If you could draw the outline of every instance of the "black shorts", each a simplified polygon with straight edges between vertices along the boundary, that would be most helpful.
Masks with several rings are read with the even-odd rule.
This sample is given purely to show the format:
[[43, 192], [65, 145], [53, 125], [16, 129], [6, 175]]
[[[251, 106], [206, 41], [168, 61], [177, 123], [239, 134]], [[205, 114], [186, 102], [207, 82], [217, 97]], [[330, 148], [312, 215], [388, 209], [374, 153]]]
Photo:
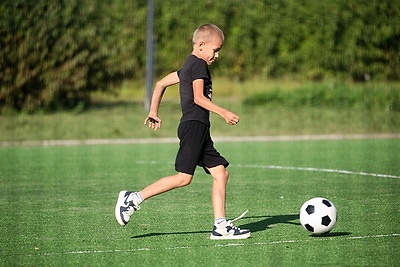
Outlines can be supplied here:
[[178, 132], [178, 136], [180, 140], [180, 147], [177, 154], [175, 164], [175, 171], [193, 175], [197, 166], [202, 166], [208, 175], [210, 173], [207, 169], [221, 165], [226, 167], [230, 164], [225, 158], [221, 156], [219, 152], [214, 148], [214, 144], [211, 138], [209, 126], [199, 121], [188, 121], [179, 123]]

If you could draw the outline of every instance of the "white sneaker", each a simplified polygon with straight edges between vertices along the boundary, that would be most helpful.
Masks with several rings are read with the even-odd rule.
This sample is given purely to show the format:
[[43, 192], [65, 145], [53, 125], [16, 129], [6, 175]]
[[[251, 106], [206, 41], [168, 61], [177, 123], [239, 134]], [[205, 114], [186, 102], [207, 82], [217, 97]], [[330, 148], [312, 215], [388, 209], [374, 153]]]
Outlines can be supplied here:
[[225, 221], [221, 223], [217, 224], [214, 224], [214, 228], [212, 233], [209, 239], [216, 240], [238, 239], [245, 239], [250, 237], [250, 231], [248, 230], [242, 230], [239, 228], [233, 225], [232, 222], [233, 222], [240, 219], [245, 216], [245, 214], [249, 211], [247, 210], [237, 218], [232, 220]]
[[132, 199], [134, 192], [124, 191], [120, 191], [115, 209], [115, 215], [118, 222], [121, 226], [125, 226], [129, 221], [132, 214], [136, 211], [140, 209], [140, 206], [136, 203]]

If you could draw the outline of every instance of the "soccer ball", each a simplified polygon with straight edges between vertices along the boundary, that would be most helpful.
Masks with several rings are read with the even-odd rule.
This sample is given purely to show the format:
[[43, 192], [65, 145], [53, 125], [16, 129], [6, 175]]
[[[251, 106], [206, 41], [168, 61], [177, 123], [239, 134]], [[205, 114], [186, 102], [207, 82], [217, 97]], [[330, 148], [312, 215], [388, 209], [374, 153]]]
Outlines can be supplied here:
[[302, 226], [308, 231], [314, 234], [322, 234], [326, 233], [330, 231], [335, 227], [337, 218], [337, 212], [335, 207], [333, 203], [325, 198], [317, 197], [318, 198], [313, 198], [305, 202], [302, 206], [300, 210], [300, 221]]

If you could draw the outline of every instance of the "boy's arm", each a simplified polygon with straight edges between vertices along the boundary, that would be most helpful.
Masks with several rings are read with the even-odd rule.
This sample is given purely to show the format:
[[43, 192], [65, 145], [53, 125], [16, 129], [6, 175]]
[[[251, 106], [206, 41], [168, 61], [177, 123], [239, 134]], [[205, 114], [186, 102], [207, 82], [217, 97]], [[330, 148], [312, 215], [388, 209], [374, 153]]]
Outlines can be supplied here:
[[144, 122], [145, 126], [149, 122], [149, 128], [151, 128], [156, 131], [157, 129], [161, 128], [162, 122], [162, 121], [158, 116], [158, 112], [162, 97], [167, 87], [175, 84], [179, 83], [179, 78], [177, 72], [172, 72], [157, 82], [154, 89], [152, 97], [150, 109], [149, 113]]
[[196, 104], [206, 109], [219, 115], [224, 118], [227, 123], [231, 125], [236, 125], [239, 121], [240, 120], [239, 116], [234, 113], [227, 110], [217, 105], [211, 101], [203, 95], [204, 81], [203, 79], [197, 79], [193, 81], [193, 86], [194, 100], [195, 104]]

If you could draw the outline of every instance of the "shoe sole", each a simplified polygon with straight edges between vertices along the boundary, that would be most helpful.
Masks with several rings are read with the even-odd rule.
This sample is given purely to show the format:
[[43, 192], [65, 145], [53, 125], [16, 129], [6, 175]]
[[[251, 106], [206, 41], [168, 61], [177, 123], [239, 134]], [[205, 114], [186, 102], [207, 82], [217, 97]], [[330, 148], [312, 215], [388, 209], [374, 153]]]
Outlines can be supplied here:
[[231, 240], [236, 239], [246, 239], [250, 237], [250, 232], [248, 232], [248, 233], [240, 235], [235, 235], [219, 236], [215, 236], [211, 234], [210, 239], [213, 240], [226, 240], [233, 239]]
[[117, 202], [115, 209], [115, 214], [117, 222], [122, 226], [124, 226], [127, 224], [122, 220], [120, 210], [122, 208], [120, 207], [125, 205], [124, 203], [125, 199], [125, 195], [127, 191], [126, 190], [124, 191], [120, 191]]

